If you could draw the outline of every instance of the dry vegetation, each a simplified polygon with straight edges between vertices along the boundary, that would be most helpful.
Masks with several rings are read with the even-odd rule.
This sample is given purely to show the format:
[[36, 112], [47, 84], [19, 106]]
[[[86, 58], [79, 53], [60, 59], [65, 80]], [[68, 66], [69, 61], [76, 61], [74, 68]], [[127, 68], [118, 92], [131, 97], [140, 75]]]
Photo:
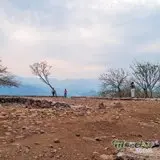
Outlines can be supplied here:
[[5, 160], [35, 160], [33, 159], [42, 160], [102, 160], [109, 159], [108, 155], [113, 155], [109, 158], [113, 160], [113, 156], [117, 153], [116, 149], [111, 144], [112, 140], [116, 139], [132, 141], [149, 140], [155, 140], [160, 138], [160, 101], [122, 101], [79, 99], [44, 98], [44, 99], [55, 102], [63, 102], [69, 104], [71, 108], [37, 108], [31, 107], [26, 109], [26, 105], [18, 104], [1, 104], [0, 109], [0, 159]]

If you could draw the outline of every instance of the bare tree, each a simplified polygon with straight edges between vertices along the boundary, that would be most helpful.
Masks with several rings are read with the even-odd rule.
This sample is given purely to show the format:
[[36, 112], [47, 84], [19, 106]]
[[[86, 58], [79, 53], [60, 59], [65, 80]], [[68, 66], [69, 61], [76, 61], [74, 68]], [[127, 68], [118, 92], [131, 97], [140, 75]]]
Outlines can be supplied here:
[[[131, 87], [131, 82], [133, 82], [133, 78], [131, 76], [129, 79], [128, 77], [124, 84], [122, 91], [122, 96], [125, 97], [130, 97], [131, 95], [131, 89], [130, 85]], [[144, 97], [144, 94], [142, 90], [139, 86], [136, 86], [135, 91], [136, 89], [136, 96], [137, 98], [141, 98]]]
[[101, 82], [102, 80], [102, 87], [103, 93], [108, 90], [112, 91], [112, 94], [115, 90], [117, 92], [119, 97], [122, 97], [122, 91], [128, 76], [128, 73], [126, 72], [122, 69], [109, 69], [107, 72], [107, 73], [102, 74], [99, 79], [100, 79]]
[[[4, 65], [0, 64], [0, 86], [10, 86], [11, 87], [12, 86], [17, 87], [21, 84], [19, 82], [15, 80], [15, 76], [8, 72], [8, 68], [3, 66]], [[1, 64], [1, 59], [0, 62]]]
[[131, 74], [133, 74], [134, 82], [142, 89], [144, 93], [146, 98], [149, 97], [153, 98], [153, 91], [159, 87], [160, 87], [160, 66], [159, 64], [155, 64], [148, 62], [136, 62], [138, 61], [134, 62], [132, 66], [131, 67], [133, 73]]
[[50, 72], [50, 71], [52, 67], [53, 66], [48, 65], [47, 62], [41, 62], [39, 63], [35, 63], [32, 65], [30, 65], [30, 67], [32, 71], [32, 73], [40, 78], [40, 80], [50, 87], [52, 91], [54, 97], [54, 92], [56, 96], [56, 91], [49, 81], [49, 77], [51, 73]]

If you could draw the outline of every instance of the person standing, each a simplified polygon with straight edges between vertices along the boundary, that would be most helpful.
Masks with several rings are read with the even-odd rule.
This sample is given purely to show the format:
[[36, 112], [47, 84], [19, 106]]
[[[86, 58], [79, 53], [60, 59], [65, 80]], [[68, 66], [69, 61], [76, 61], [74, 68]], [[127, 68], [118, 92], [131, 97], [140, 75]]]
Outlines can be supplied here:
[[67, 90], [65, 88], [64, 92], [64, 96], [66, 99], [67, 95]]
[[134, 82], [132, 82], [130, 88], [131, 86], [131, 98], [135, 98], [135, 86]]

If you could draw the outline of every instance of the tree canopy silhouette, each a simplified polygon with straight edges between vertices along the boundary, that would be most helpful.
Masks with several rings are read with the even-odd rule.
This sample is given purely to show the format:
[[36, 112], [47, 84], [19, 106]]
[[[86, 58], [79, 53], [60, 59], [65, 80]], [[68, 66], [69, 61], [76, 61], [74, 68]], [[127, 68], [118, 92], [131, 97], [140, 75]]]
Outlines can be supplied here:
[[2, 63], [1, 59], [0, 62], [0, 86], [10, 86], [11, 87], [12, 86], [17, 87], [21, 84], [16, 80], [15, 81], [15, 76], [13, 75], [9, 72], [8, 73], [8, 68], [3, 66]]
[[125, 69], [120, 68], [118, 69], [110, 69], [105, 73], [100, 76], [100, 78], [99, 78], [102, 83], [102, 91], [105, 92], [110, 90], [110, 92], [113, 91], [117, 91], [120, 98], [122, 95], [122, 91], [127, 79], [128, 75], [128, 73], [123, 70]]
[[154, 91], [159, 88], [160, 88], [160, 65], [159, 63], [155, 64], [150, 62], [138, 62], [136, 61], [132, 66], [131, 64], [132, 73], [134, 80], [135, 83], [142, 89], [143, 89], [146, 99], [148, 97], [153, 97], [153, 91]]

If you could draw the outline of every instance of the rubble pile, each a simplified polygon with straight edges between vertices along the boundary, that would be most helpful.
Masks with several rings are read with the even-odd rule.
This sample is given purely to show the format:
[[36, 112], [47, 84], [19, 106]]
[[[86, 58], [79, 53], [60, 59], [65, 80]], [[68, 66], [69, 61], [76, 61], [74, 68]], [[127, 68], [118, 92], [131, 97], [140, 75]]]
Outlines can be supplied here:
[[0, 97], [0, 103], [3, 104], [10, 103], [15, 104], [13, 103], [22, 104], [27, 108], [71, 108], [71, 106], [69, 104], [65, 103], [57, 102], [55, 103], [51, 101], [45, 100], [38, 100], [26, 98], [18, 97]]

